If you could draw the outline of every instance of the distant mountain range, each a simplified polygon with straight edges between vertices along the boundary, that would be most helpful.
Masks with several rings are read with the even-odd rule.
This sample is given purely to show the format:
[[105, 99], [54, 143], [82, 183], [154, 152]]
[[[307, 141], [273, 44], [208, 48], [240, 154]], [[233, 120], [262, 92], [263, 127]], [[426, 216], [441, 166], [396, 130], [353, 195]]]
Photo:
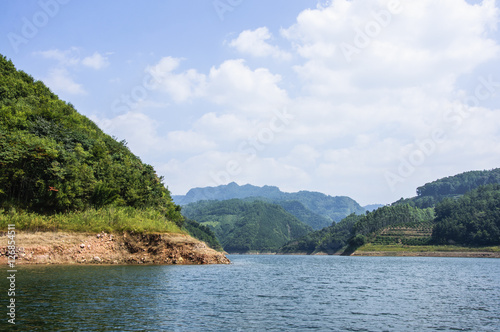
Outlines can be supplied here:
[[[354, 199], [344, 196], [337, 196], [333, 197], [319, 192], [301, 191], [294, 193], [290, 193], [282, 192], [278, 187], [272, 186], [266, 186], [260, 187], [247, 184], [241, 186], [234, 182], [228, 184], [215, 187], [196, 188], [192, 189], [185, 195], [176, 195], [172, 196], [175, 203], [181, 205], [185, 205], [203, 200], [216, 200], [221, 201], [230, 199], [259, 200], [280, 205], [288, 212], [315, 229], [321, 229], [341, 220], [352, 213], [359, 214], [364, 214], [367, 209], [363, 208]], [[374, 207], [370, 206], [369, 211]]]

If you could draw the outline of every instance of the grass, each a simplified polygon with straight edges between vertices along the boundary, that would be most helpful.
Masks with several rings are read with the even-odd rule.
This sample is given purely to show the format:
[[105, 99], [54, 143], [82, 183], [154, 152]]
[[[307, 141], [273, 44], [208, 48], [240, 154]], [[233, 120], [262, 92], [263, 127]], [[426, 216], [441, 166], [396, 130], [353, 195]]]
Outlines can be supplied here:
[[183, 233], [175, 223], [168, 220], [159, 212], [153, 209], [146, 209], [142, 210], [129, 207], [107, 207], [102, 209], [89, 209], [84, 211], [76, 212], [63, 213], [52, 215], [42, 215], [34, 213], [20, 212], [13, 210], [8, 211], [0, 209], [0, 230], [7, 230], [9, 224], [16, 224], [16, 231], [24, 230], [27, 231], [61, 231], [84, 232], [109, 232], [160, 233]]
[[452, 245], [427, 245], [411, 246], [398, 244], [394, 244], [388, 245], [368, 243], [357, 249], [357, 251], [364, 252], [375, 252], [379, 251], [384, 252], [500, 252], [500, 246], [480, 247], [468, 247]]

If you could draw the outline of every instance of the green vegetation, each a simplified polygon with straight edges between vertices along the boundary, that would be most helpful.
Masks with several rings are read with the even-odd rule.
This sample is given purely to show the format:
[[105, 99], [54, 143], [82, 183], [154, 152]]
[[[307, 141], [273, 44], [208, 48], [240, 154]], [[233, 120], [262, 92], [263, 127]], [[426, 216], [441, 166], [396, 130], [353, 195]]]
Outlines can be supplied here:
[[[78, 113], [71, 104], [63, 102], [40, 81], [36, 81], [28, 74], [16, 70], [12, 62], [0, 55], [0, 229], [6, 229], [7, 224], [15, 223], [18, 230], [62, 230], [88, 232], [110, 231], [151, 232], [186, 232], [182, 229], [184, 220], [180, 212], [180, 207], [174, 204], [162, 178], [157, 176], [152, 166], [145, 164], [128, 149], [125, 141], [118, 142], [101, 131], [92, 121]], [[206, 240], [214, 247], [220, 246], [212, 234], [203, 227], [197, 227], [191, 220], [186, 226], [187, 231]]]
[[404, 199], [403, 198], [392, 204], [409, 204], [416, 207], [423, 208], [433, 207], [445, 198], [456, 198], [483, 185], [492, 184], [500, 184], [500, 168], [496, 168], [498, 169], [479, 171], [471, 171], [444, 178], [428, 183], [423, 186], [417, 188], [417, 196], [412, 198]]
[[434, 219], [434, 213], [432, 209], [421, 209], [409, 206], [410, 205], [398, 205], [394, 206], [385, 206], [367, 214], [356, 223], [353, 228], [353, 234], [361, 234], [367, 236], [383, 229], [389, 226], [419, 224], [423, 222], [427, 222]]
[[[289, 212], [302, 221], [308, 224], [316, 230], [328, 226], [334, 221], [339, 221], [352, 213], [361, 214], [365, 214], [365, 209], [361, 207], [358, 203], [349, 197], [341, 196], [332, 197], [318, 192], [302, 191], [294, 193], [286, 193], [281, 191], [276, 187], [270, 186], [256, 187], [248, 184], [241, 186], [233, 182], [227, 185], [223, 185], [216, 187], [197, 188], [191, 189], [185, 196], [173, 196], [177, 204], [184, 205], [202, 200], [226, 200], [235, 198], [239, 199], [258, 200], [281, 205]], [[305, 212], [296, 202], [300, 203], [309, 211]]]
[[291, 214], [304, 223], [312, 227], [313, 230], [319, 230], [330, 225], [331, 221], [330, 219], [320, 215], [305, 207], [300, 201], [294, 200], [290, 200], [278, 201], [268, 200], [260, 198], [252, 198], [244, 200], [252, 201], [257, 200], [261, 200], [279, 205], [286, 211]]
[[110, 205], [140, 208], [153, 208], [160, 211], [170, 220], [182, 224], [180, 209], [172, 201], [169, 192], [162, 183], [162, 179], [156, 175], [152, 166], [144, 164], [127, 148], [124, 141], [118, 142], [104, 133], [89, 119], [77, 113], [73, 106], [62, 101], [41, 82], [21, 71], [17, 71], [11, 61], [0, 55], [0, 207], [6, 209], [14, 208], [42, 213], [50, 213], [78, 211]]
[[186, 205], [183, 209], [183, 213], [186, 218], [193, 219], [210, 228], [216, 235], [225, 250], [231, 253], [260, 252], [275, 252], [285, 243], [293, 239], [306, 235], [312, 229], [287, 212], [280, 206], [259, 201], [248, 202], [236, 199], [221, 201], [202, 201]]
[[455, 200], [451, 199], [445, 199], [436, 206], [436, 224], [432, 236], [434, 242], [442, 244], [455, 243], [466, 245], [479, 246], [496, 245], [500, 245], [500, 184], [495, 184], [480, 187]]
[[427, 245], [431, 243], [432, 232], [434, 225], [433, 221], [421, 221], [423, 222], [408, 223], [397, 226], [390, 226], [375, 234], [372, 243], [376, 245], [378, 244], [385, 245], [396, 245], [400, 244], [405, 245]]
[[16, 230], [35, 231], [63, 231], [86, 232], [125, 232], [142, 233], [147, 232], [170, 233], [184, 233], [174, 222], [169, 222], [163, 214], [158, 210], [150, 208], [144, 209], [138, 209], [130, 207], [117, 207], [109, 206], [104, 208], [98, 209], [90, 208], [83, 211], [76, 211], [46, 215], [30, 212], [18, 212], [13, 209], [8, 211], [0, 210], [0, 229], [7, 229], [7, 224], [16, 224]]
[[471, 247], [452, 245], [413, 245], [393, 244], [389, 245], [369, 243], [358, 248], [357, 251], [364, 252], [500, 252], [500, 246], [476, 247]]
[[205, 242], [209, 247], [218, 251], [223, 251], [223, 249], [212, 230], [208, 227], [197, 222], [189, 219], [185, 219], [184, 227], [190, 235], [200, 240]]
[[351, 236], [353, 225], [363, 216], [352, 214], [337, 223], [330, 226], [314, 232], [312, 232], [299, 239], [291, 241], [279, 249], [279, 253], [301, 253], [312, 254], [320, 252], [330, 253], [328, 254], [334, 253], [346, 246], [348, 241]]

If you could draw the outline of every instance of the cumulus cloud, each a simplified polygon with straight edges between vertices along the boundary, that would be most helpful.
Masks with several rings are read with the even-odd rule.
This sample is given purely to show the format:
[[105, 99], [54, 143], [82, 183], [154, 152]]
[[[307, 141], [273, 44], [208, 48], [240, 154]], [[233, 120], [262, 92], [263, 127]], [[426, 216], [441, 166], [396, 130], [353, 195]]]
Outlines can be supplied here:
[[[414, 195], [416, 187], [435, 179], [468, 170], [498, 167], [494, 156], [500, 153], [498, 127], [500, 110], [488, 109], [483, 103], [500, 91], [495, 76], [486, 88], [477, 69], [498, 62], [500, 48], [494, 34], [500, 15], [494, 0], [486, 0], [474, 5], [462, 0], [385, 1], [333, 0], [331, 4], [301, 11], [294, 24], [281, 30], [281, 37], [289, 42], [293, 55], [273, 45], [273, 36], [267, 27], [243, 31], [228, 44], [243, 56], [259, 57], [260, 68], [252, 68], [245, 59], [227, 59], [208, 68], [182, 68], [182, 58], [165, 57], [145, 70], [153, 77], [154, 89], [163, 97], [184, 105], [191, 103], [206, 106], [206, 110], [197, 112], [184, 127], [164, 134], [147, 121], [138, 145], [155, 143], [170, 147], [170, 161], [161, 163], [158, 167], [175, 193], [183, 193], [192, 187], [220, 184], [231, 181], [261, 185], [273, 184], [290, 191], [309, 189], [337, 195], [348, 195], [364, 203], [388, 203], [397, 199]], [[270, 129], [270, 122], [285, 106], [294, 119], [278, 132]], [[479, 98], [476, 106], [469, 105], [478, 88], [487, 98]], [[403, 182], [387, 183], [387, 171], [399, 176]], [[441, 131], [446, 139], [429, 142], [436, 130]], [[277, 64], [275, 59], [289, 60], [291, 71], [283, 70], [283, 63]], [[459, 78], [469, 76], [469, 87], [459, 87]], [[405, 163], [414, 168], [402, 175], [399, 170]], [[410, 165], [417, 152], [425, 157], [416, 164]], [[118, 125], [128, 129], [125, 119], [112, 119]], [[432, 151], [422, 152], [422, 141]], [[401, 3], [397, 8], [389, 7], [388, 3]]]
[[278, 86], [282, 77], [276, 74], [272, 74], [267, 68], [258, 68], [253, 70], [246, 66], [244, 60], [238, 60], [228, 60], [221, 64], [218, 68], [212, 67], [209, 74], [209, 83], [207, 87], [207, 95], [209, 99], [217, 104], [225, 106], [234, 109], [239, 109], [257, 113], [268, 112], [274, 109], [283, 107], [288, 101], [288, 96], [286, 91]]
[[203, 74], [194, 69], [190, 69], [176, 73], [182, 59], [170, 57], [163, 57], [156, 65], [147, 67], [146, 72], [152, 76], [155, 83], [154, 88], [168, 94], [172, 99], [178, 103], [184, 102], [200, 98], [232, 110], [245, 110], [255, 112], [268, 112], [270, 108], [282, 106], [288, 99], [286, 91], [278, 86], [281, 80], [281, 76], [273, 74], [265, 68], [250, 69], [242, 59], [225, 61], [218, 67], [212, 67], [207, 74]]
[[[289, 28], [282, 30], [282, 34], [295, 44], [298, 53], [307, 60], [306, 64], [297, 67], [299, 74], [312, 80], [324, 69], [329, 72], [331, 77], [342, 76], [345, 85], [361, 88], [408, 87], [441, 82], [445, 80], [452, 83], [459, 75], [470, 72], [480, 64], [497, 56], [499, 52], [498, 44], [488, 36], [498, 20], [498, 10], [494, 5], [494, 1], [486, 1], [474, 6], [462, 1], [445, 0], [437, 2], [433, 1], [403, 1], [399, 2], [373, 1], [358, 1], [336, 0], [329, 7], [303, 11], [298, 17], [296, 23]], [[401, 3], [396, 9], [387, 4], [392, 3]]]
[[63, 68], [53, 68], [49, 70], [48, 76], [42, 79], [49, 87], [55, 91], [61, 92], [65, 92], [74, 95], [84, 95], [87, 93], [81, 84], [75, 82], [69, 73], [67, 69]]
[[71, 49], [65, 50], [54, 49], [50, 50], [36, 52], [34, 53], [36, 56], [40, 56], [46, 59], [56, 60], [59, 66], [63, 66], [65, 67], [78, 65], [80, 62], [80, 53], [78, 48], [72, 47]]
[[246, 30], [240, 33], [238, 37], [230, 42], [228, 45], [236, 49], [241, 53], [250, 55], [256, 57], [271, 57], [282, 60], [291, 60], [291, 54], [287, 52], [280, 50], [280, 48], [272, 45], [267, 42], [268, 40], [272, 39], [272, 35], [269, 31], [267, 27], [261, 27], [254, 30]]
[[106, 67], [109, 65], [109, 61], [107, 57], [100, 54], [100, 53], [96, 52], [91, 56], [90, 56], [83, 58], [82, 63], [85, 66], [98, 70]]
[[81, 95], [87, 93], [82, 84], [76, 82], [72, 74], [79, 67], [84, 66], [99, 70], [109, 65], [108, 58], [96, 52], [91, 56], [86, 57], [82, 59], [80, 48], [73, 47], [66, 50], [53, 49], [44, 51], [34, 52], [35, 56], [50, 60], [56, 60], [56, 65], [49, 67], [48, 74], [43, 80], [50, 88], [59, 93], [66, 93], [74, 95]]
[[152, 75], [155, 84], [155, 88], [168, 93], [173, 100], [179, 103], [204, 95], [205, 91], [205, 75], [198, 73], [196, 70], [192, 69], [179, 73], [173, 73], [179, 66], [182, 59], [170, 57], [163, 57], [157, 64], [146, 68], [146, 72]]

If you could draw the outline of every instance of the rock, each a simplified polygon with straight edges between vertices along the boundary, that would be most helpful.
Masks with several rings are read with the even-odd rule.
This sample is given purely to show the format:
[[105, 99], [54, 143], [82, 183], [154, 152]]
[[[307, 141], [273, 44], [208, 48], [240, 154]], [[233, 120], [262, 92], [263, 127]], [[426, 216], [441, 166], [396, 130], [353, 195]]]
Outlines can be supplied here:
[[81, 243], [83, 244], [80, 244], [80, 248], [85, 248], [85, 244]]
[[95, 261], [100, 263], [101, 261], [102, 263], [102, 259], [100, 257], [96, 256], [92, 259]]

